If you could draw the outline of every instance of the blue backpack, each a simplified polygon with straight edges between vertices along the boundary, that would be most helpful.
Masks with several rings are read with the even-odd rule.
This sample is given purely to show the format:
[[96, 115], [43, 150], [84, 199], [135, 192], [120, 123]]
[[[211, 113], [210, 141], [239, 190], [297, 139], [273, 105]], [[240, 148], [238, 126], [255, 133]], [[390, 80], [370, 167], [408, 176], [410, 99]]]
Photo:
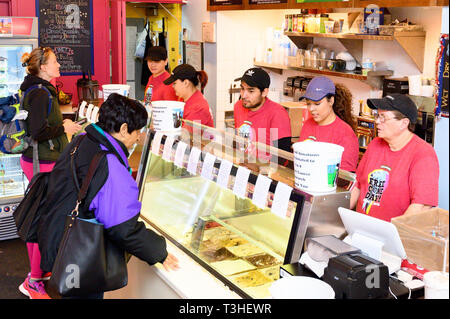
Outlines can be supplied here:
[[27, 131], [26, 120], [28, 113], [23, 107], [23, 102], [27, 94], [34, 89], [44, 89], [48, 94], [49, 102], [47, 114], [47, 118], [51, 110], [52, 102], [52, 95], [48, 89], [41, 84], [40, 84], [29, 87], [25, 92], [20, 91], [12, 96], [0, 98], [0, 152], [8, 154], [16, 154], [23, 153], [32, 143], [31, 134]]

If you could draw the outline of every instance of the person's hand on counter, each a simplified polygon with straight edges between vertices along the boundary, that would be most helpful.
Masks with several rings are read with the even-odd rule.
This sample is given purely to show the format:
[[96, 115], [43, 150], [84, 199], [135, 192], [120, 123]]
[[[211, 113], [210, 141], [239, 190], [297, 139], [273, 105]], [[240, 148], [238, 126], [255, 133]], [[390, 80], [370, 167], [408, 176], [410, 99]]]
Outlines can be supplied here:
[[173, 255], [169, 253], [168, 255], [162, 264], [164, 268], [166, 271], [177, 270], [179, 269], [178, 259]]
[[64, 132], [69, 135], [73, 135], [74, 134], [82, 129], [82, 126], [76, 123], [69, 119], [64, 119], [63, 122]]

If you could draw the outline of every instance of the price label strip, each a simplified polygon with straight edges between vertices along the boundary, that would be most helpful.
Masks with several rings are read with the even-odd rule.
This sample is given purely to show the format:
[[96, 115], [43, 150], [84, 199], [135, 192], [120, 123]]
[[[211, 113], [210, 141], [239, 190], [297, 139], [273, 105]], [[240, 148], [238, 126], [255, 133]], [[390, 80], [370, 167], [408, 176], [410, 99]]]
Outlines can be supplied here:
[[213, 180], [213, 171], [214, 165], [216, 158], [217, 157], [210, 153], [206, 153], [206, 154], [202, 167], [201, 176], [206, 179], [211, 180]]
[[163, 134], [159, 132], [156, 132], [153, 139], [152, 144], [151, 152], [157, 155], [159, 155], [159, 153], [161, 141]]
[[256, 182], [253, 195], [252, 202], [257, 206], [261, 208], [263, 208], [267, 207], [267, 198], [269, 190], [272, 180], [266, 176], [263, 175], [259, 175]]
[[240, 166], [239, 166], [237, 171], [233, 188], [233, 193], [237, 196], [242, 198], [246, 197], [246, 191], [247, 187], [248, 179], [250, 175], [250, 170], [244, 167]]
[[278, 182], [274, 195], [274, 199], [273, 200], [271, 209], [272, 213], [273, 213], [283, 218], [286, 218], [287, 214], [288, 205], [289, 205], [290, 198], [293, 188], [281, 182]]
[[177, 146], [174, 163], [177, 167], [183, 167], [184, 155], [186, 151], [188, 145], [185, 142], [179, 141], [177, 145]]
[[224, 188], [228, 188], [228, 184], [229, 178], [233, 165], [234, 164], [229, 161], [225, 159], [221, 159], [221, 163], [217, 177], [217, 179], [216, 183], [220, 186]]
[[187, 170], [189, 172], [194, 175], [198, 174], [197, 173], [197, 168], [199, 159], [201, 152], [201, 150], [196, 147], [193, 147], [191, 150], [188, 163]]
[[163, 153], [162, 158], [167, 161], [171, 161], [172, 148], [174, 143], [174, 137], [172, 136], [166, 136]]

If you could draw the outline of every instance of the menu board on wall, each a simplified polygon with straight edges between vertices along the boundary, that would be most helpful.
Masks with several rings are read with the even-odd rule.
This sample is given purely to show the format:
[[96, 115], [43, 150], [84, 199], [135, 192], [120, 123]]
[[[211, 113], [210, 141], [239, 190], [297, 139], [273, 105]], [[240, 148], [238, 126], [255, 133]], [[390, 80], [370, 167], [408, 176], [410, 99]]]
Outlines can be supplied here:
[[249, 4], [251, 5], [266, 4], [280, 4], [287, 3], [287, 0], [249, 0]]
[[210, 4], [210, 6], [218, 6], [235, 5], [241, 5], [243, 4], [243, 0], [209, 0]]
[[204, 66], [204, 59], [203, 44], [202, 42], [190, 41], [183, 41], [183, 63], [192, 65], [197, 71], [203, 70]]
[[36, 0], [37, 15], [39, 19], [39, 45], [43, 47], [51, 47], [55, 53], [58, 61], [61, 66], [60, 71], [61, 75], [78, 75], [89, 71], [94, 75], [92, 32], [92, 0], [48, 0], [42, 1]]

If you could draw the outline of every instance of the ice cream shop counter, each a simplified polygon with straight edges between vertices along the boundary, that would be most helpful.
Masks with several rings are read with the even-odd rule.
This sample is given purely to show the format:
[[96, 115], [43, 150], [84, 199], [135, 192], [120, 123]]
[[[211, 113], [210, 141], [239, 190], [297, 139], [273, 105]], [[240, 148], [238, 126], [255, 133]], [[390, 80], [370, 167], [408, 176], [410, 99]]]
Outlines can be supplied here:
[[[150, 130], [143, 145], [137, 180], [142, 204], [141, 219], [151, 228], [165, 237], [169, 251], [179, 259], [180, 270], [168, 272], [159, 264], [153, 267], [133, 257], [128, 264], [129, 283], [125, 288], [105, 294], [105, 298], [223, 298], [271, 298], [271, 287], [278, 281], [285, 279], [287, 266], [298, 263], [305, 250], [305, 242], [313, 237], [330, 236], [337, 239], [345, 236], [345, 228], [339, 216], [338, 207], [349, 207], [350, 189], [354, 176], [350, 173], [340, 170], [336, 180], [336, 189], [328, 194], [313, 195], [294, 188], [294, 171], [271, 162], [263, 163], [256, 161], [250, 163], [240, 151], [242, 146], [235, 136], [226, 136], [225, 133], [202, 127], [199, 140], [192, 137], [194, 130], [187, 130], [177, 134], [169, 134]], [[300, 271], [317, 278], [315, 274], [300, 267]], [[233, 143], [224, 143], [230, 137]]]

